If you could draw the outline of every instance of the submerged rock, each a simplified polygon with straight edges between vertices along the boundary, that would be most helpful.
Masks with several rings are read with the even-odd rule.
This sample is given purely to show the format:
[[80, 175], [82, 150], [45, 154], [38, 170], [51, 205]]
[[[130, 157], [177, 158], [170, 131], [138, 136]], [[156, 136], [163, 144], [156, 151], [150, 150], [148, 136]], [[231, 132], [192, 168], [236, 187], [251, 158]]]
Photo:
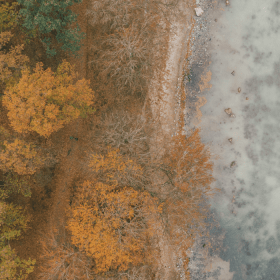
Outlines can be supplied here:
[[238, 90], [239, 94], [241, 91], [241, 87], [239, 87]]
[[226, 4], [227, 6], [231, 4], [228, 2], [230, 1], [226, 0]]
[[226, 109], [224, 111], [229, 115], [233, 114], [232, 113], [232, 112], [231, 108]]
[[228, 108], [224, 110], [231, 118], [235, 118], [235, 116], [232, 112], [231, 108]]
[[199, 17], [200, 16], [204, 13], [203, 12], [202, 8], [198, 7], [199, 8], [195, 8], [196, 15]]
[[236, 162], [235, 161], [231, 162], [231, 163], [230, 167], [234, 167], [236, 164]]
[[228, 140], [231, 144], [232, 142], [232, 138], [229, 138]]

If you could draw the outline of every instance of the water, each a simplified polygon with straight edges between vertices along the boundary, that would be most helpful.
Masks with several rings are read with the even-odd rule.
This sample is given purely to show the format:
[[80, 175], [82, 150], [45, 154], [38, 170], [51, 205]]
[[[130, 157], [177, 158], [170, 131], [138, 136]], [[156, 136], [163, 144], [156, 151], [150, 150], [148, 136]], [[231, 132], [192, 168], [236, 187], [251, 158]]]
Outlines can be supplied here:
[[[241, 280], [245, 279], [250, 280], [275, 280], [280, 279], [280, 1], [270, 0], [232, 0], [229, 7], [223, 1], [219, 1], [218, 7], [203, 16], [212, 21], [209, 28], [211, 40], [208, 50], [211, 63], [206, 69], [212, 71], [211, 88], [199, 94], [206, 97], [207, 103], [200, 109], [203, 115], [200, 126], [202, 130], [201, 135], [203, 142], [210, 144], [212, 152], [219, 155], [221, 159], [215, 160], [214, 176], [217, 181], [212, 186], [222, 189], [222, 193], [212, 201], [212, 206], [216, 213], [221, 226], [226, 232], [223, 245], [226, 250], [219, 255], [222, 260], [230, 263], [230, 271], [235, 273], [226, 279]], [[223, 111], [227, 108], [231, 108], [236, 117], [232, 119]], [[229, 167], [233, 161], [237, 162], [235, 166]], [[233, 138], [232, 145], [227, 139]], [[212, 19], [217, 18], [217, 23]], [[240, 86], [241, 92], [237, 93]], [[235, 71], [234, 75], [230, 74]]]

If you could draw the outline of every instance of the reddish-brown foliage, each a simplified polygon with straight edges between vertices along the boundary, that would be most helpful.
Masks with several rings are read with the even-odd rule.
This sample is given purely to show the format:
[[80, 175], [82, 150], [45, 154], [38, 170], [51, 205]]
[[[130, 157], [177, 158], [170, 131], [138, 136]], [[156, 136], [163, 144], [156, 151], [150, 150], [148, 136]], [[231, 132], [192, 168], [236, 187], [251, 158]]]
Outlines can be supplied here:
[[212, 175], [213, 167], [213, 162], [211, 162], [211, 154], [208, 148], [201, 142], [199, 134], [200, 130], [196, 129], [187, 137], [180, 133], [173, 137], [172, 145], [164, 160], [164, 162], [161, 168], [169, 178], [167, 184], [168, 194], [164, 209], [165, 216], [167, 220], [167, 229], [174, 243], [179, 245], [184, 255], [186, 250], [191, 248], [197, 236], [207, 235], [207, 225], [206, 220], [208, 211], [206, 198], [212, 196], [216, 189], [211, 189], [211, 183], [215, 181]]

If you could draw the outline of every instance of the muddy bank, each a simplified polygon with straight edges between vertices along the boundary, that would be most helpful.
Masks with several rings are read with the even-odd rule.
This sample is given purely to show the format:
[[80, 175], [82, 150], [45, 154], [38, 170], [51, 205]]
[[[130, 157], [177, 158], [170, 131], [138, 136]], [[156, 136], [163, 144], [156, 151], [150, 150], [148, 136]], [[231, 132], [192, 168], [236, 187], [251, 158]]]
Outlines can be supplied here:
[[[218, 160], [215, 156], [219, 155], [219, 151], [213, 148], [213, 142], [215, 139], [211, 137], [207, 137], [209, 130], [214, 132], [219, 130], [213, 122], [207, 126], [201, 126], [204, 117], [202, 108], [207, 104], [210, 97], [209, 94], [212, 88], [211, 79], [212, 81], [212, 72], [210, 68], [211, 64], [213, 48], [212, 41], [214, 40], [212, 30], [219, 27], [218, 23], [221, 12], [226, 9], [226, 5], [225, 1], [219, 3], [211, 1], [206, 1], [196, 0], [196, 8], [200, 7], [204, 13], [200, 16], [193, 17], [195, 21], [191, 39], [190, 50], [185, 70], [183, 75], [184, 81], [184, 86], [186, 94], [185, 123], [186, 134], [194, 128], [202, 127], [201, 134], [202, 140], [205, 144], [210, 145], [210, 149], [213, 154], [213, 161]], [[223, 243], [225, 238], [226, 230], [219, 225], [219, 215], [214, 207], [212, 208], [208, 218], [210, 237], [197, 238], [195, 245], [189, 251], [190, 263], [189, 267], [192, 279], [223, 279], [232, 280], [234, 274], [230, 268], [230, 262], [222, 259], [220, 255], [225, 251]], [[211, 243], [211, 249], [209, 250], [204, 247], [206, 240]], [[213, 187], [218, 187], [214, 182]], [[216, 173], [215, 179], [218, 179]]]

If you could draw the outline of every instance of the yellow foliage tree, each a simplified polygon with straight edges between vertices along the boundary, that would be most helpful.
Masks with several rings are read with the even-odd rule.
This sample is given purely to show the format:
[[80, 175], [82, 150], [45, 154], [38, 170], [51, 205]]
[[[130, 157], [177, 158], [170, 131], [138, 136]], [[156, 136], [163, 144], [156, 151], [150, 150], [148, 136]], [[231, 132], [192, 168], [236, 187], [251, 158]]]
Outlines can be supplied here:
[[[2, 84], [5, 83], [7, 84], [10, 83], [17, 81], [15, 80], [19, 73], [18, 74], [19, 70], [16, 74], [15, 70], [23, 69], [27, 64], [29, 62], [29, 58], [25, 55], [20, 54], [24, 48], [23, 44], [15, 47], [11, 47], [9, 51], [8, 52], [0, 51], [0, 80]], [[8, 31], [9, 32], [1, 32], [0, 35], [0, 50], [9, 42], [12, 37], [12, 33]]]
[[13, 2], [10, 6], [7, 2], [0, 5], [0, 32], [1, 32], [12, 29], [13, 28], [17, 25], [17, 18], [18, 16], [16, 12], [15, 13], [15, 8], [19, 5], [17, 2]]
[[1, 126], [0, 127], [0, 170], [4, 172], [3, 177], [4, 185], [0, 189], [0, 198], [4, 199], [8, 197], [13, 193], [19, 193], [26, 197], [30, 197], [31, 195], [32, 176], [36, 171], [42, 167], [51, 166], [57, 161], [51, 154], [47, 154], [42, 148], [35, 145], [31, 143], [28, 143], [23, 140], [15, 138], [8, 130]]
[[89, 256], [93, 258], [95, 262], [95, 267], [94, 269], [96, 273], [105, 272], [111, 269], [126, 270], [129, 265], [137, 265], [145, 261], [147, 257], [146, 252], [147, 240], [153, 233], [151, 220], [149, 223], [149, 217], [158, 211], [156, 199], [152, 198], [148, 193], [140, 193], [129, 187], [118, 189], [117, 185], [107, 185], [100, 182], [95, 182], [85, 181], [82, 185], [71, 211], [71, 217], [68, 222], [68, 228], [72, 234], [72, 242]]
[[134, 161], [121, 154], [119, 149], [112, 148], [108, 145], [105, 156], [98, 154], [92, 153], [90, 157], [89, 167], [91, 167], [93, 172], [98, 180], [105, 183], [116, 182], [122, 186], [131, 186], [136, 187], [139, 183], [143, 174], [143, 169]]
[[35, 146], [22, 140], [16, 139], [11, 142], [5, 140], [0, 151], [0, 169], [5, 172], [12, 171], [17, 173], [20, 175], [35, 174], [36, 170], [44, 165], [45, 159], [35, 150]]
[[14, 172], [9, 172], [4, 175], [4, 184], [1, 188], [0, 191], [0, 199], [4, 199], [8, 198], [11, 194], [13, 194], [17, 193], [22, 195], [25, 197], [31, 197], [31, 177], [30, 175], [26, 175], [20, 176], [16, 173]]
[[20, 133], [36, 131], [41, 136], [47, 137], [52, 133], [58, 130], [68, 123], [80, 116], [86, 117], [86, 115], [94, 112], [93, 106], [93, 92], [89, 85], [89, 81], [84, 79], [77, 81], [77, 73], [74, 72], [74, 67], [64, 60], [58, 67], [56, 73], [53, 73], [49, 67], [45, 72], [42, 68], [42, 63], [37, 64], [34, 73], [31, 74], [30, 70], [24, 69], [19, 83], [8, 87], [3, 98], [3, 104], [8, 110], [8, 117], [14, 130]]
[[22, 260], [17, 256], [15, 252], [11, 247], [9, 243], [10, 240], [20, 237], [21, 233], [26, 230], [28, 221], [31, 219], [22, 212], [22, 207], [10, 204], [0, 201], [0, 233], [1, 237], [0, 242], [0, 280], [22, 280], [26, 279], [28, 275], [32, 272], [34, 268], [35, 260]]
[[[36, 28], [29, 30], [23, 27], [24, 16], [20, 15], [19, 16], [20, 5], [17, 1], [13, 2], [9, 1], [5, 1], [1, 0], [0, 3], [0, 32], [11, 31], [12, 33], [17, 35], [15, 39], [17, 40], [15, 41], [23, 42], [25, 45], [30, 43], [31, 42], [30, 37], [33, 38], [37, 36]], [[1, 3], [4, 2], [6, 3]]]

